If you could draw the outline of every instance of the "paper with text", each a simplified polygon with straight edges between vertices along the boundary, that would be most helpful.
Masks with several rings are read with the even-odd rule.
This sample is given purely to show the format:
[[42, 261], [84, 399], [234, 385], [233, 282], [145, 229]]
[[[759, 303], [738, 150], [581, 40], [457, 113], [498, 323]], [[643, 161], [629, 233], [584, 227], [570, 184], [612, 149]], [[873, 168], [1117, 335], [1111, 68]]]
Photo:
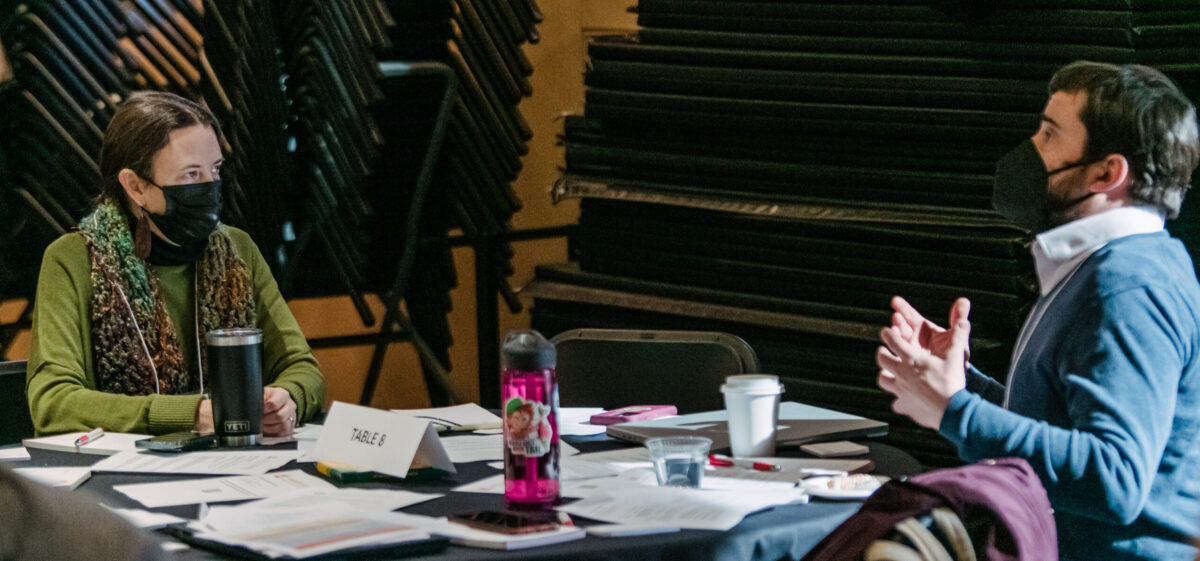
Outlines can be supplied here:
[[283, 466], [297, 457], [296, 450], [275, 451], [243, 450], [245, 451], [203, 451], [166, 454], [147, 451], [133, 452], [122, 452], [104, 459], [91, 466], [92, 472], [174, 473], [179, 474], [214, 475], [260, 475]]
[[757, 491], [745, 490], [729, 491], [667, 487], [639, 487], [600, 491], [571, 504], [557, 507], [560, 511], [608, 522], [637, 525], [656, 525], [692, 529], [724, 531], [734, 527], [748, 514], [774, 506], [804, 499], [803, 491], [798, 489], [788, 493], [769, 490]]
[[289, 494], [300, 490], [312, 492], [336, 488], [323, 479], [309, 475], [298, 469], [261, 475], [243, 476], [121, 485], [116, 485], [112, 488], [149, 508], [202, 503], [214, 503], [254, 499]]

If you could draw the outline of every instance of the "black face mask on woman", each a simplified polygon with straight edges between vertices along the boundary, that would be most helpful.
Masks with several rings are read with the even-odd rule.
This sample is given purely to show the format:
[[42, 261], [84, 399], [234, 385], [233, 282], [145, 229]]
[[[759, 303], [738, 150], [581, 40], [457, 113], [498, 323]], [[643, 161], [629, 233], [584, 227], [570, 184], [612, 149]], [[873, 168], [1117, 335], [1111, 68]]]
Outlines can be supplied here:
[[1027, 139], [997, 161], [993, 195], [993, 207], [1001, 214], [1016, 224], [1037, 234], [1055, 226], [1052, 222], [1052, 214], [1066, 211], [1095, 194], [1091, 193], [1070, 201], [1049, 200], [1049, 178], [1060, 172], [1091, 164], [1100, 160], [1084, 161], [1066, 165], [1051, 171], [1046, 171], [1046, 166], [1031, 139]]
[[222, 206], [221, 179], [212, 182], [165, 186], [158, 186], [163, 192], [166, 204], [165, 212], [161, 215], [150, 215], [150, 218], [164, 236], [176, 245], [170, 243], [156, 236], [152, 236], [150, 253], [146, 260], [155, 265], [180, 265], [194, 262], [205, 250], [209, 236], [217, 225]]

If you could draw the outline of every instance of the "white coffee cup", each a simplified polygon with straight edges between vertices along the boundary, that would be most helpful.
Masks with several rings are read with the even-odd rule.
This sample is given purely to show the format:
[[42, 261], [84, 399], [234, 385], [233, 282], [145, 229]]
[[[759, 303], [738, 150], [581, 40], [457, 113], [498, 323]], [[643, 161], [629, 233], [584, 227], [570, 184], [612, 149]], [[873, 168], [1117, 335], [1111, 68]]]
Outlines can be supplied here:
[[775, 452], [775, 443], [779, 405], [783, 387], [777, 376], [760, 374], [729, 376], [721, 387], [727, 412], [730, 441], [733, 457], [746, 457], [773, 456]]

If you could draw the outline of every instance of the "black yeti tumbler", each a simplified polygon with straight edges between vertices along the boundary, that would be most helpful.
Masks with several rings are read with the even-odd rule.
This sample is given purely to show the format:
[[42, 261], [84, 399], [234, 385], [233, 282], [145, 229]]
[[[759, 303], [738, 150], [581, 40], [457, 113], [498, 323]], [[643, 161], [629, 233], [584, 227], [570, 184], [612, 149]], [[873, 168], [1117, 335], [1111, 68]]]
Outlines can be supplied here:
[[262, 437], [263, 392], [262, 373], [262, 331], [255, 328], [231, 328], [208, 331], [206, 337], [213, 415], [216, 434], [220, 437], [221, 445], [231, 447], [242, 447], [256, 444]]

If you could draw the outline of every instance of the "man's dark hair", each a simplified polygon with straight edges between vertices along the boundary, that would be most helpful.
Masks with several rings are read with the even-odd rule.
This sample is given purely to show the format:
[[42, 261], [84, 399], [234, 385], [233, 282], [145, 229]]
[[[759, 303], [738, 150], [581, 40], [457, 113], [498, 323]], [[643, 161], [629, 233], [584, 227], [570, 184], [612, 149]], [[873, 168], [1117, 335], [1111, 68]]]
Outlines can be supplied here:
[[1157, 206], [1171, 219], [1177, 216], [1200, 153], [1195, 108], [1172, 81], [1158, 70], [1142, 65], [1116, 65], [1078, 60], [1058, 70], [1049, 82], [1049, 92], [1085, 93], [1086, 101], [1079, 116], [1087, 131], [1083, 161], [1096, 161], [1110, 154], [1121, 154], [1129, 161], [1131, 168], [1131, 195], [1136, 200]]

